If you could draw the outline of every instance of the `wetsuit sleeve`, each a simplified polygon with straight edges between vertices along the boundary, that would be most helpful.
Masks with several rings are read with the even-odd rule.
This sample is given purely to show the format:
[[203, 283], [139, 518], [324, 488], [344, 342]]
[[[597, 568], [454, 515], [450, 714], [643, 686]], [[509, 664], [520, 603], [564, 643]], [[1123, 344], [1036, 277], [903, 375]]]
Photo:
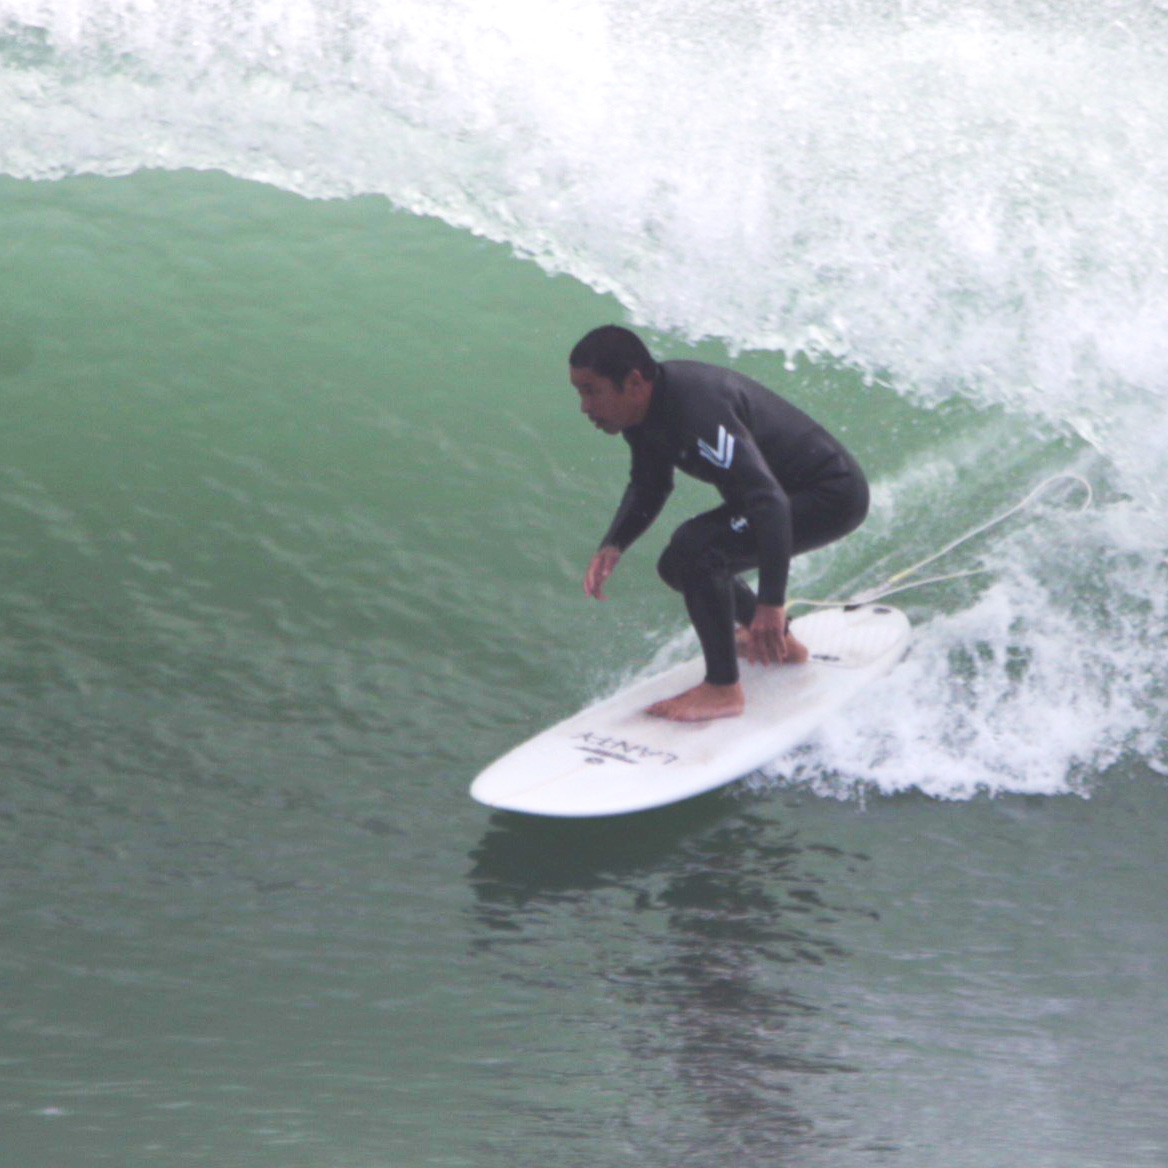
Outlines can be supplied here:
[[738, 425], [724, 428], [720, 448], [710, 452], [721, 458], [706, 458], [717, 468], [714, 483], [726, 502], [739, 510], [747, 519], [756, 541], [759, 566], [758, 601], [767, 605], [783, 605], [786, 601], [786, 591], [793, 548], [792, 518], [789, 497], [773, 474], [749, 433]]
[[638, 443], [630, 441], [632, 456], [630, 480], [611, 524], [602, 541], [600, 546], [615, 546], [623, 552], [648, 529], [660, 513], [673, 488], [673, 467], [668, 461]]

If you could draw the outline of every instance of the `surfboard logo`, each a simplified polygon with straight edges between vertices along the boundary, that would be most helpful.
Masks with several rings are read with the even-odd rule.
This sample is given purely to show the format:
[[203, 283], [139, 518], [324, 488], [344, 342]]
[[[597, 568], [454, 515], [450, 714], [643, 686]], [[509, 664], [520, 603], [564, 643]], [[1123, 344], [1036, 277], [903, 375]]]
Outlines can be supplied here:
[[721, 469], [726, 469], [731, 465], [735, 446], [735, 438], [729, 434], [724, 426], [720, 425], [718, 431], [718, 437], [717, 446], [712, 446], [700, 438], [697, 443], [699, 454], [714, 465]]
[[655, 761], [664, 766], [677, 761], [679, 756], [670, 752], [649, 747], [627, 740], [586, 731], [572, 736], [583, 744], [575, 747], [589, 756], [588, 762], [601, 763], [608, 760], [635, 765], [642, 762]]

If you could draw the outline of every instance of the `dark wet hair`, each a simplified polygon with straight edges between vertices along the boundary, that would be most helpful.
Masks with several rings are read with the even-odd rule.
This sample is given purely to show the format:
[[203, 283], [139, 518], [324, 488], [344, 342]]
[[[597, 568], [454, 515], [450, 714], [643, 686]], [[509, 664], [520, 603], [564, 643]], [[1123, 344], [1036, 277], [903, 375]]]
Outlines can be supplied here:
[[656, 377], [657, 363], [639, 337], [628, 329], [615, 325], [604, 325], [592, 330], [578, 342], [571, 352], [569, 362], [572, 367], [590, 369], [599, 375], [612, 381], [619, 386], [634, 369], [651, 381]]

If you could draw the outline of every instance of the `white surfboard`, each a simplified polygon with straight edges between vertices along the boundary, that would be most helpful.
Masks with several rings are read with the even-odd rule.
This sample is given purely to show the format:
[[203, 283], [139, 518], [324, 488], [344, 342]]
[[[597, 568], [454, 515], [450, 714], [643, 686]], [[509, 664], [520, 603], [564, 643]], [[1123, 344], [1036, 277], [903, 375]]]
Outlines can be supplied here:
[[469, 791], [475, 800], [495, 808], [546, 816], [593, 817], [647, 810], [692, 797], [749, 774], [801, 743], [866, 685], [893, 667], [907, 647], [911, 626], [902, 611], [879, 603], [818, 610], [791, 622], [794, 635], [808, 647], [812, 658], [804, 665], [762, 667], [743, 663], [741, 670], [747, 705], [741, 717], [686, 724], [648, 716], [644, 708], [701, 682], [705, 664], [700, 657], [640, 681], [533, 737], [493, 763], [476, 778]]

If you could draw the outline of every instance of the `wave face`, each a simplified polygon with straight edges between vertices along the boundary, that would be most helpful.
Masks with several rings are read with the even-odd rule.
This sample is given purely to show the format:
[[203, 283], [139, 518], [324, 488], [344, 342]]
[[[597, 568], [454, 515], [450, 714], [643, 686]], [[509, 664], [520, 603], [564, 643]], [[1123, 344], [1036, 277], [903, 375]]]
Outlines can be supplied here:
[[1088, 516], [1049, 506], [980, 547], [994, 582], [913, 612], [922, 629], [917, 652], [892, 683], [898, 715], [890, 724], [872, 707], [816, 750], [816, 774], [960, 797], [978, 789], [1061, 791], [1133, 754], [1162, 766], [1163, 508], [1168, 451], [1168, 12], [1162, 3], [912, 3], [566, 0], [554, 4], [292, 0], [256, 6], [111, 0], [4, 0], [0, 7], [0, 172], [22, 180], [125, 175], [143, 169], [214, 169], [309, 197], [350, 200], [368, 194], [495, 241], [618, 300], [630, 318], [676, 347], [715, 337], [730, 352], [859, 372], [859, 380], [824, 373], [815, 392], [832, 408], [878, 424], [877, 397], [889, 393], [934, 435], [908, 462], [889, 450], [873, 464], [879, 514], [873, 539], [912, 529], [935, 546], [1055, 470], [1076, 469], [1093, 479], [1099, 504]]

